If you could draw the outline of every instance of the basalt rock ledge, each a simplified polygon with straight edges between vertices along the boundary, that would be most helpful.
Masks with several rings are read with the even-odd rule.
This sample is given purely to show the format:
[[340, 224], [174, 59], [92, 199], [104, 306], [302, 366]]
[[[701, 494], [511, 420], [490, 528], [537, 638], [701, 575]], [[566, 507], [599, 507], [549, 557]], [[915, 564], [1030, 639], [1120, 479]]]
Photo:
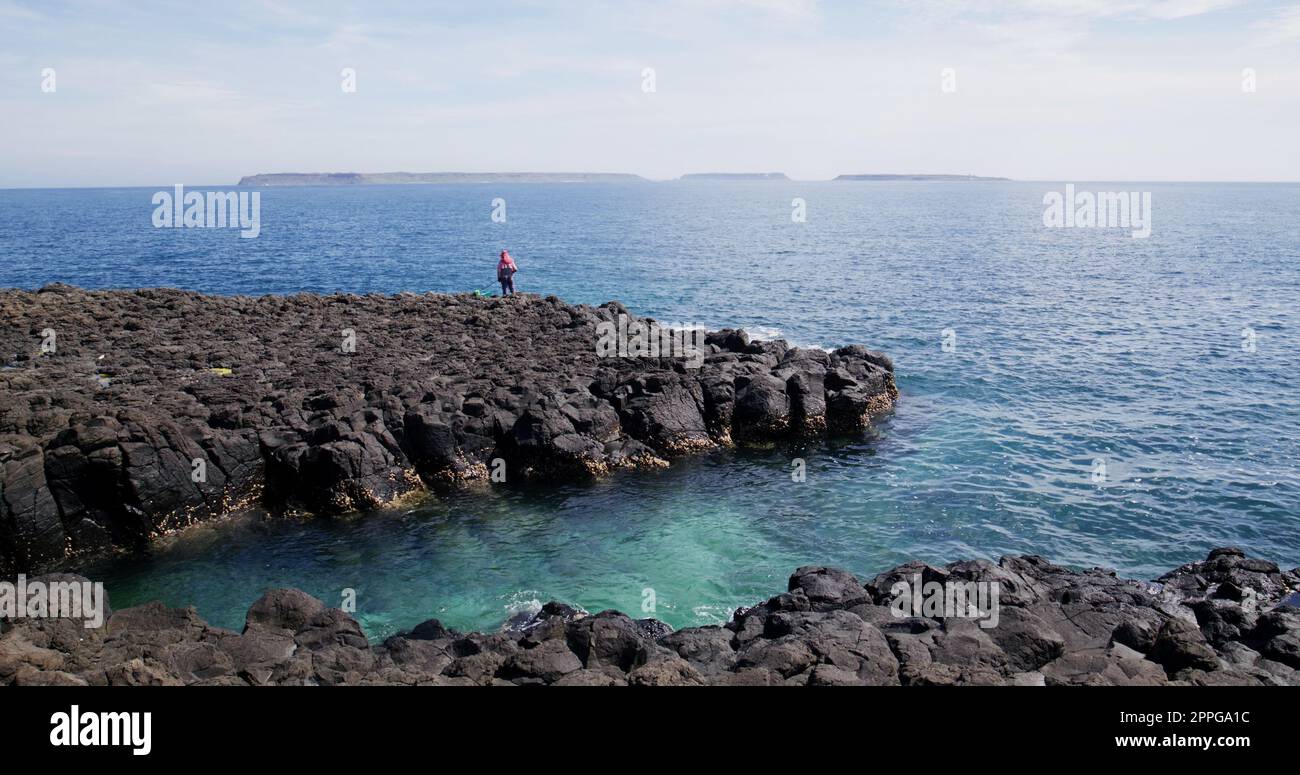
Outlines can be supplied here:
[[860, 431], [897, 398], [890, 359], [858, 345], [829, 352], [791, 347], [784, 341], [751, 341], [742, 330], [707, 331], [695, 352], [669, 351], [670, 357], [608, 357], [597, 352], [598, 331], [632, 315], [617, 301], [594, 307], [526, 294], [503, 298], [434, 294], [225, 297], [173, 290], [91, 291], [53, 284], [37, 291], [0, 290], [0, 576], [38, 570], [83, 553], [140, 545], [159, 535], [254, 504], [278, 511], [325, 513], [371, 509], [428, 487], [483, 481], [597, 477], [622, 467], [664, 467], [675, 457], [735, 443], [769, 443], [783, 438]]
[[[172, 609], [153, 603], [113, 612], [101, 627], [89, 629], [75, 619], [19, 619], [0, 626], [0, 685], [338, 685], [343, 684], [476, 685], [1300, 685], [1300, 569], [1286, 571], [1232, 548], [1220, 548], [1149, 583], [1123, 580], [1110, 570], [1067, 570], [1036, 556], [1004, 557], [999, 562], [967, 561], [936, 567], [913, 562], [862, 581], [847, 571], [817, 566], [800, 567], [789, 579], [788, 590], [756, 606], [738, 610], [726, 625], [673, 630], [664, 623], [608, 611], [593, 614], [551, 602], [534, 615], [494, 633], [458, 633], [434, 619], [373, 645], [353, 617], [295, 589], [270, 590], [250, 607], [242, 633], [209, 626], [193, 609]], [[926, 583], [985, 582], [1000, 588], [997, 622], [986, 629], [970, 617], [907, 614], [891, 604], [896, 583], [919, 577]]]

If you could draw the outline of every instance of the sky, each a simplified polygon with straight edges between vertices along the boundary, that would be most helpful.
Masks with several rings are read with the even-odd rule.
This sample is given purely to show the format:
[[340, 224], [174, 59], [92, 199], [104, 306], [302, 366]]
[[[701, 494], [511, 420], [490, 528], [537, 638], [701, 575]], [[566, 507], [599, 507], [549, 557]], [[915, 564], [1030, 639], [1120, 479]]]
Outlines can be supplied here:
[[[533, 0], [396, 3], [272, 2], [162, 3], [85, 0], [76, 3], [0, 1], [0, 187], [231, 185], [244, 175], [269, 172], [502, 171], [628, 172], [662, 180], [693, 172], [779, 172], [811, 181], [848, 173], [942, 173], [1002, 176], [1028, 180], [1131, 180], [1298, 181], [1300, 173], [1300, 1], [1246, 0], [690, 0]], [[355, 90], [345, 90], [345, 67], [355, 74]]]

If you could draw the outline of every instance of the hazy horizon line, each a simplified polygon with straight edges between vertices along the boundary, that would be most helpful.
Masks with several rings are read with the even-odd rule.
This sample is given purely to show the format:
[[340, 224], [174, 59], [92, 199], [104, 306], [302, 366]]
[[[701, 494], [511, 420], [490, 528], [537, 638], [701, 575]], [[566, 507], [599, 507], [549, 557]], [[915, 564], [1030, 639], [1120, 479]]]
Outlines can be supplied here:
[[[451, 174], [514, 175], [525, 174], [554, 175], [569, 174], [632, 175], [638, 177], [640, 181], [621, 181], [629, 183], [726, 183], [749, 182], [770, 184], [795, 183], [839, 183], [852, 184], [893, 183], [1104, 183], [1131, 184], [1145, 183], [1158, 184], [1225, 184], [1300, 185], [1300, 180], [1235, 180], [1138, 178], [1132, 179], [1075, 177], [987, 179], [993, 176], [972, 176], [983, 180], [839, 180], [835, 178], [807, 178], [699, 181], [683, 180], [684, 175], [759, 175], [772, 173], [688, 173], [672, 178], [650, 178], [636, 173], [538, 172], [446, 173], [413, 173], [416, 174]], [[0, 191], [112, 190], [117, 189], [171, 189], [178, 185], [196, 189], [240, 188], [239, 183], [183, 183], [172, 182], [164, 184], [8, 186], [0, 186]], [[481, 186], [495, 184], [487, 181], [440, 181], [433, 182], [325, 184], [242, 186], [251, 189], [262, 189], [380, 187], [403, 187], [448, 185]], [[842, 173], [850, 175], [896, 175], [900, 177], [932, 175], [930, 173]], [[568, 181], [563, 185], [604, 184], [620, 181]], [[554, 181], [504, 181], [512, 185], [538, 185]], [[265, 173], [270, 174], [354, 174], [350, 173]], [[949, 173], [934, 173], [934, 175], [949, 175]], [[358, 173], [363, 174], [389, 174], [385, 173]]]

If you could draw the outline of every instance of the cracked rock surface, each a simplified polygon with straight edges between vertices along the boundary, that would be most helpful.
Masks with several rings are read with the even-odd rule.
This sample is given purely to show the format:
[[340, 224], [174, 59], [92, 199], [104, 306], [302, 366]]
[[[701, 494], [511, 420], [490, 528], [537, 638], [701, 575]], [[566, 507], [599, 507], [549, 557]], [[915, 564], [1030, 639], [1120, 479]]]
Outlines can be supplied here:
[[890, 359], [858, 345], [829, 352], [792, 348], [783, 341], [761, 342], [730, 329], [705, 334], [700, 358], [598, 357], [596, 327], [630, 313], [616, 301], [594, 308], [526, 294], [499, 299], [435, 294], [221, 297], [169, 289], [95, 292], [54, 284], [37, 291], [0, 290], [0, 574], [33, 571], [75, 555], [116, 547], [136, 547], [161, 534], [256, 503], [273, 509], [325, 513], [372, 508], [429, 486], [487, 478], [499, 461], [509, 480], [600, 476], [615, 468], [667, 465], [671, 458], [734, 443], [768, 443], [784, 437], [858, 432], [897, 398]]

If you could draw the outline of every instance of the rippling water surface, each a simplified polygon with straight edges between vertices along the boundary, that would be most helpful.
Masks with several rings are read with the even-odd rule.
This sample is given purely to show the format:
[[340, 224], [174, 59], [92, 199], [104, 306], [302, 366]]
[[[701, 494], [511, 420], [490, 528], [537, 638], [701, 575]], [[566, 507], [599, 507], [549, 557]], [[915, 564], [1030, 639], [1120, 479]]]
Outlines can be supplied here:
[[[615, 299], [666, 322], [734, 325], [810, 347], [864, 342], [894, 356], [902, 400], [871, 437], [808, 448], [718, 453], [654, 473], [622, 474], [594, 485], [471, 492], [354, 518], [300, 522], [252, 517], [190, 531], [146, 555], [97, 564], [116, 607], [153, 599], [196, 607], [215, 624], [237, 627], [248, 604], [269, 586], [297, 585], [337, 606], [344, 588], [357, 590], [358, 614], [372, 636], [387, 634], [434, 615], [459, 628], [495, 628], [508, 615], [551, 599], [639, 614], [652, 601], [655, 616], [676, 626], [721, 621], [734, 608], [779, 592], [795, 566], [827, 562], [870, 574], [912, 557], [935, 561], [1033, 551], [1065, 564], [1106, 566], [1147, 578], [1229, 543], [1289, 566], [1300, 564], [1300, 350], [1296, 345], [1296, 309], [1300, 294], [1300, 185], [1079, 183], [1080, 190], [1152, 190], [1154, 233], [1144, 241], [1118, 229], [1045, 229], [1041, 220], [1043, 194], [1064, 183], [670, 183], [602, 185], [438, 186], [271, 189], [262, 194], [262, 235], [250, 241], [221, 230], [154, 230], [150, 190], [0, 191], [0, 286], [35, 287], [54, 280], [90, 287], [176, 286], [215, 293], [465, 290], [492, 287], [494, 253], [507, 246], [520, 263], [519, 288], [592, 304]], [[792, 198], [807, 200], [808, 222], [791, 222]], [[507, 224], [488, 218], [496, 196], [507, 200]], [[790, 481], [794, 457], [807, 459], [807, 482]], [[955, 351], [942, 350], [943, 330], [953, 329]], [[1254, 353], [1242, 347], [1246, 329], [1254, 333]]]

